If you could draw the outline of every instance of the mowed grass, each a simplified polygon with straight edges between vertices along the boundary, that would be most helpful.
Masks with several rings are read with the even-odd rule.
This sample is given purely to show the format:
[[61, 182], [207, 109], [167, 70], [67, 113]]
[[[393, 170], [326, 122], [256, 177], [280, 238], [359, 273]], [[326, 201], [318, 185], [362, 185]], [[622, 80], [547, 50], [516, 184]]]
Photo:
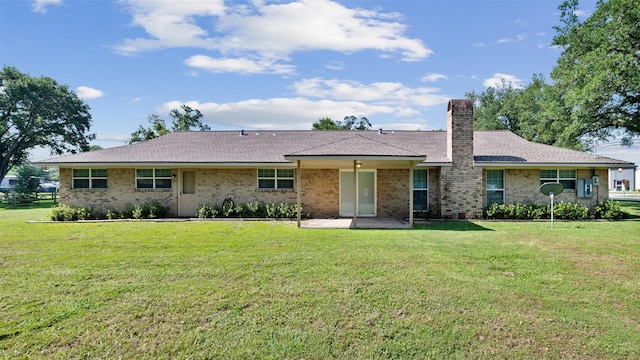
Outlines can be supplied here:
[[515, 358], [634, 359], [640, 357], [640, 222], [557, 222], [552, 230], [547, 222], [435, 222], [415, 230], [355, 230], [299, 229], [289, 222], [182, 222], [48, 223], [28, 224], [25, 220], [46, 219], [49, 209], [0, 210], [0, 358], [112, 358], [185, 359], [221, 358], [299, 359], [424, 358], [444, 359]]

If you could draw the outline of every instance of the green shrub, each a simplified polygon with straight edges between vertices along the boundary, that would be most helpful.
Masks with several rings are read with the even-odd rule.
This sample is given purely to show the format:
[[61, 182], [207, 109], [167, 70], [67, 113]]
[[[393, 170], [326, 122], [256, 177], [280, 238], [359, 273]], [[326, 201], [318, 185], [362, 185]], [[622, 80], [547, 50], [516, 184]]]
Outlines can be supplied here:
[[491, 219], [507, 219], [510, 218], [506, 215], [510, 212], [508, 212], [508, 205], [494, 203], [489, 206], [486, 210], [486, 216]]
[[596, 205], [592, 210], [593, 218], [613, 220], [620, 219], [624, 218], [626, 214], [622, 211], [618, 202], [614, 201], [607, 200]]
[[159, 201], [154, 199], [149, 202], [144, 204], [148, 210], [147, 214], [148, 218], [152, 219], [159, 218], [165, 218], [168, 212], [168, 207], [162, 205]]
[[258, 202], [252, 203], [240, 204], [236, 204], [230, 199], [225, 199], [222, 206], [214, 205], [203, 205], [198, 210], [198, 218], [213, 218], [218, 217], [231, 218], [235, 217], [242, 218], [295, 218], [297, 215], [297, 208], [296, 204], [280, 203], [263, 204]]
[[[625, 214], [621, 209], [617, 202], [607, 200], [591, 208], [579, 203], [565, 202], [561, 202], [554, 204], [554, 217], [558, 219], [571, 220], [604, 219], [614, 220], [624, 218]], [[493, 204], [485, 209], [485, 216], [490, 219], [516, 219], [520, 220], [549, 219], [551, 210], [550, 205], [540, 204], [530, 204], [516, 203], [511, 205], [499, 204]]]
[[122, 210], [109, 209], [106, 214], [99, 211], [88, 208], [73, 208], [67, 205], [61, 205], [52, 209], [51, 219], [55, 221], [72, 221], [94, 219], [136, 219], [159, 218], [165, 217], [168, 212], [168, 208], [156, 200], [144, 203], [132, 206], [128, 205]]
[[219, 206], [213, 205], [214, 206], [208, 205], [204, 205], [199, 208], [197, 213], [199, 218], [215, 218], [217, 215], [221, 213], [221, 209]]
[[249, 203], [245, 205], [247, 209], [247, 211], [251, 214], [248, 216], [254, 217], [258, 217], [258, 218], [267, 216], [266, 215], [266, 213], [265, 206], [260, 203], [256, 202], [254, 203]]
[[67, 205], [61, 205], [55, 207], [52, 209], [51, 220], [56, 221], [71, 221], [84, 220], [88, 218], [88, 211], [84, 208], [73, 208]]
[[579, 203], [563, 202], [559, 202], [554, 205], [554, 215], [556, 219], [574, 220], [589, 219], [588, 209], [587, 207]]
[[297, 206], [292, 204], [282, 203], [281, 202], [278, 206], [278, 212], [277, 217], [280, 218], [293, 218], [297, 216]]

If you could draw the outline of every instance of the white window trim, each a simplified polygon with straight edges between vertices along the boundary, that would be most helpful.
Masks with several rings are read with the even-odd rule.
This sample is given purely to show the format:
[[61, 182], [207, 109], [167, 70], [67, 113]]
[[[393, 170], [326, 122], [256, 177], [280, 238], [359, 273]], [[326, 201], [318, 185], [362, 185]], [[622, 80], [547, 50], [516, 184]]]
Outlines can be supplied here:
[[[567, 190], [572, 191], [576, 191], [577, 185], [577, 177], [578, 173], [577, 169], [561, 169], [555, 168], [547, 169], [549, 168], [545, 169], [540, 169], [540, 171], [553, 171], [557, 172], [555, 178], [545, 178], [541, 177], [539, 178], [541, 185], [543, 182], [554, 182], [569, 181], [573, 181], [574, 183], [574, 188], [572, 189], [564, 189]], [[560, 172], [561, 170], [565, 170], [574, 171], [574, 177], [572, 178], [560, 177]]]
[[429, 210], [429, 169], [418, 168], [414, 168], [413, 170], [414, 172], [413, 177], [415, 180], [415, 171], [418, 170], [422, 171], [422, 170], [426, 171], [426, 187], [424, 188], [416, 188], [415, 185], [415, 181], [412, 181], [412, 187], [411, 192], [412, 190], [412, 197], [416, 190], [421, 191], [425, 191], [427, 194], [427, 200], [426, 209], [422, 210], [415, 210], [415, 195], [414, 198], [414, 209], [411, 210], [414, 212], [428, 212]]
[[[278, 190], [294, 190], [296, 185], [295, 182], [295, 170], [291, 169], [275, 168], [257, 168], [256, 171], [256, 188], [263, 191]], [[274, 188], [266, 187], [260, 187], [260, 180], [274, 180]], [[260, 177], [260, 170], [274, 170], [274, 177]], [[278, 177], [278, 170], [292, 170], [292, 177]], [[292, 181], [292, 187], [279, 187], [278, 185], [280, 180], [288, 180]]]
[[[487, 169], [486, 175], [485, 186], [486, 205], [488, 205], [488, 201], [489, 199], [488, 194], [491, 190], [491, 192], [496, 192], [501, 191], [502, 193], [502, 204], [505, 204], [506, 199], [505, 180], [506, 175], [504, 169]], [[502, 171], [502, 188], [489, 188], [489, 182], [488, 171]]]
[[[156, 176], [156, 170], [168, 170], [172, 171], [172, 169], [166, 168], [137, 168], [133, 171], [135, 171], [135, 183], [134, 185], [136, 190], [161, 190], [165, 191], [173, 189], [172, 178], [173, 180], [173, 175], [165, 176]], [[138, 179], [149, 180], [153, 180], [153, 186], [150, 188], [142, 188], [138, 187]], [[171, 186], [167, 188], [163, 187], [159, 189], [156, 185], [156, 180], [170, 180]], [[138, 177], [138, 170], [152, 170], [153, 172], [152, 177]]]
[[[108, 169], [102, 168], [88, 168], [90, 169], [82, 168], [71, 168], [71, 181], [72, 189], [77, 190], [106, 190], [108, 187]], [[84, 179], [89, 180], [89, 186], [85, 188], [86, 187], [75, 187], [75, 179], [82, 180]], [[93, 186], [93, 179], [98, 180], [107, 180], [107, 187], [101, 187], [97, 188]], [[89, 170], [89, 176], [80, 176], [78, 177], [74, 176], [74, 170]], [[107, 175], [103, 176], [93, 176], [93, 170], [106, 170]]]

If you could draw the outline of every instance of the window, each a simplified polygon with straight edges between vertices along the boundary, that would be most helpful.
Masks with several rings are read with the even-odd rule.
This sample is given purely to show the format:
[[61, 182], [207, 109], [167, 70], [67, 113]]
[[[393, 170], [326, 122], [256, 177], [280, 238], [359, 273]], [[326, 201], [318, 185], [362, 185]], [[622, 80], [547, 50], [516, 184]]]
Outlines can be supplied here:
[[486, 191], [487, 207], [495, 203], [498, 204], [504, 204], [504, 170], [486, 170]]
[[576, 190], [576, 170], [555, 170], [540, 170], [540, 184], [552, 182], [558, 182], [564, 185], [564, 189]]
[[107, 189], [107, 169], [72, 169], [72, 189]]
[[413, 211], [421, 212], [424, 211], [428, 211], [428, 169], [413, 169]]
[[171, 189], [172, 177], [172, 169], [136, 169], [136, 189]]
[[294, 169], [258, 169], [258, 189], [289, 189], [289, 190], [294, 188]]

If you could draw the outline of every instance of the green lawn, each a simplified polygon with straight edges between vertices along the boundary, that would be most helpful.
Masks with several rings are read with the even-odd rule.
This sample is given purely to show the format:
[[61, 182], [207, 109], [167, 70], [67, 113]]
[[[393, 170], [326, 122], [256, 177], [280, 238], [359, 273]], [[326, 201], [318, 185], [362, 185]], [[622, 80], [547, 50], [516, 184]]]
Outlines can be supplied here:
[[630, 215], [631, 218], [640, 218], [640, 201], [633, 201], [628, 200], [624, 201], [619, 201], [622, 210]]
[[49, 209], [14, 210], [0, 209], [0, 358], [147, 358], [151, 359], [174, 358], [358, 359], [363, 358], [512, 358], [637, 359], [640, 355], [640, 222], [557, 222], [552, 230], [547, 222], [436, 222], [414, 230], [342, 230], [298, 229], [293, 222], [184, 222], [48, 223], [28, 224], [25, 220], [46, 219]]

